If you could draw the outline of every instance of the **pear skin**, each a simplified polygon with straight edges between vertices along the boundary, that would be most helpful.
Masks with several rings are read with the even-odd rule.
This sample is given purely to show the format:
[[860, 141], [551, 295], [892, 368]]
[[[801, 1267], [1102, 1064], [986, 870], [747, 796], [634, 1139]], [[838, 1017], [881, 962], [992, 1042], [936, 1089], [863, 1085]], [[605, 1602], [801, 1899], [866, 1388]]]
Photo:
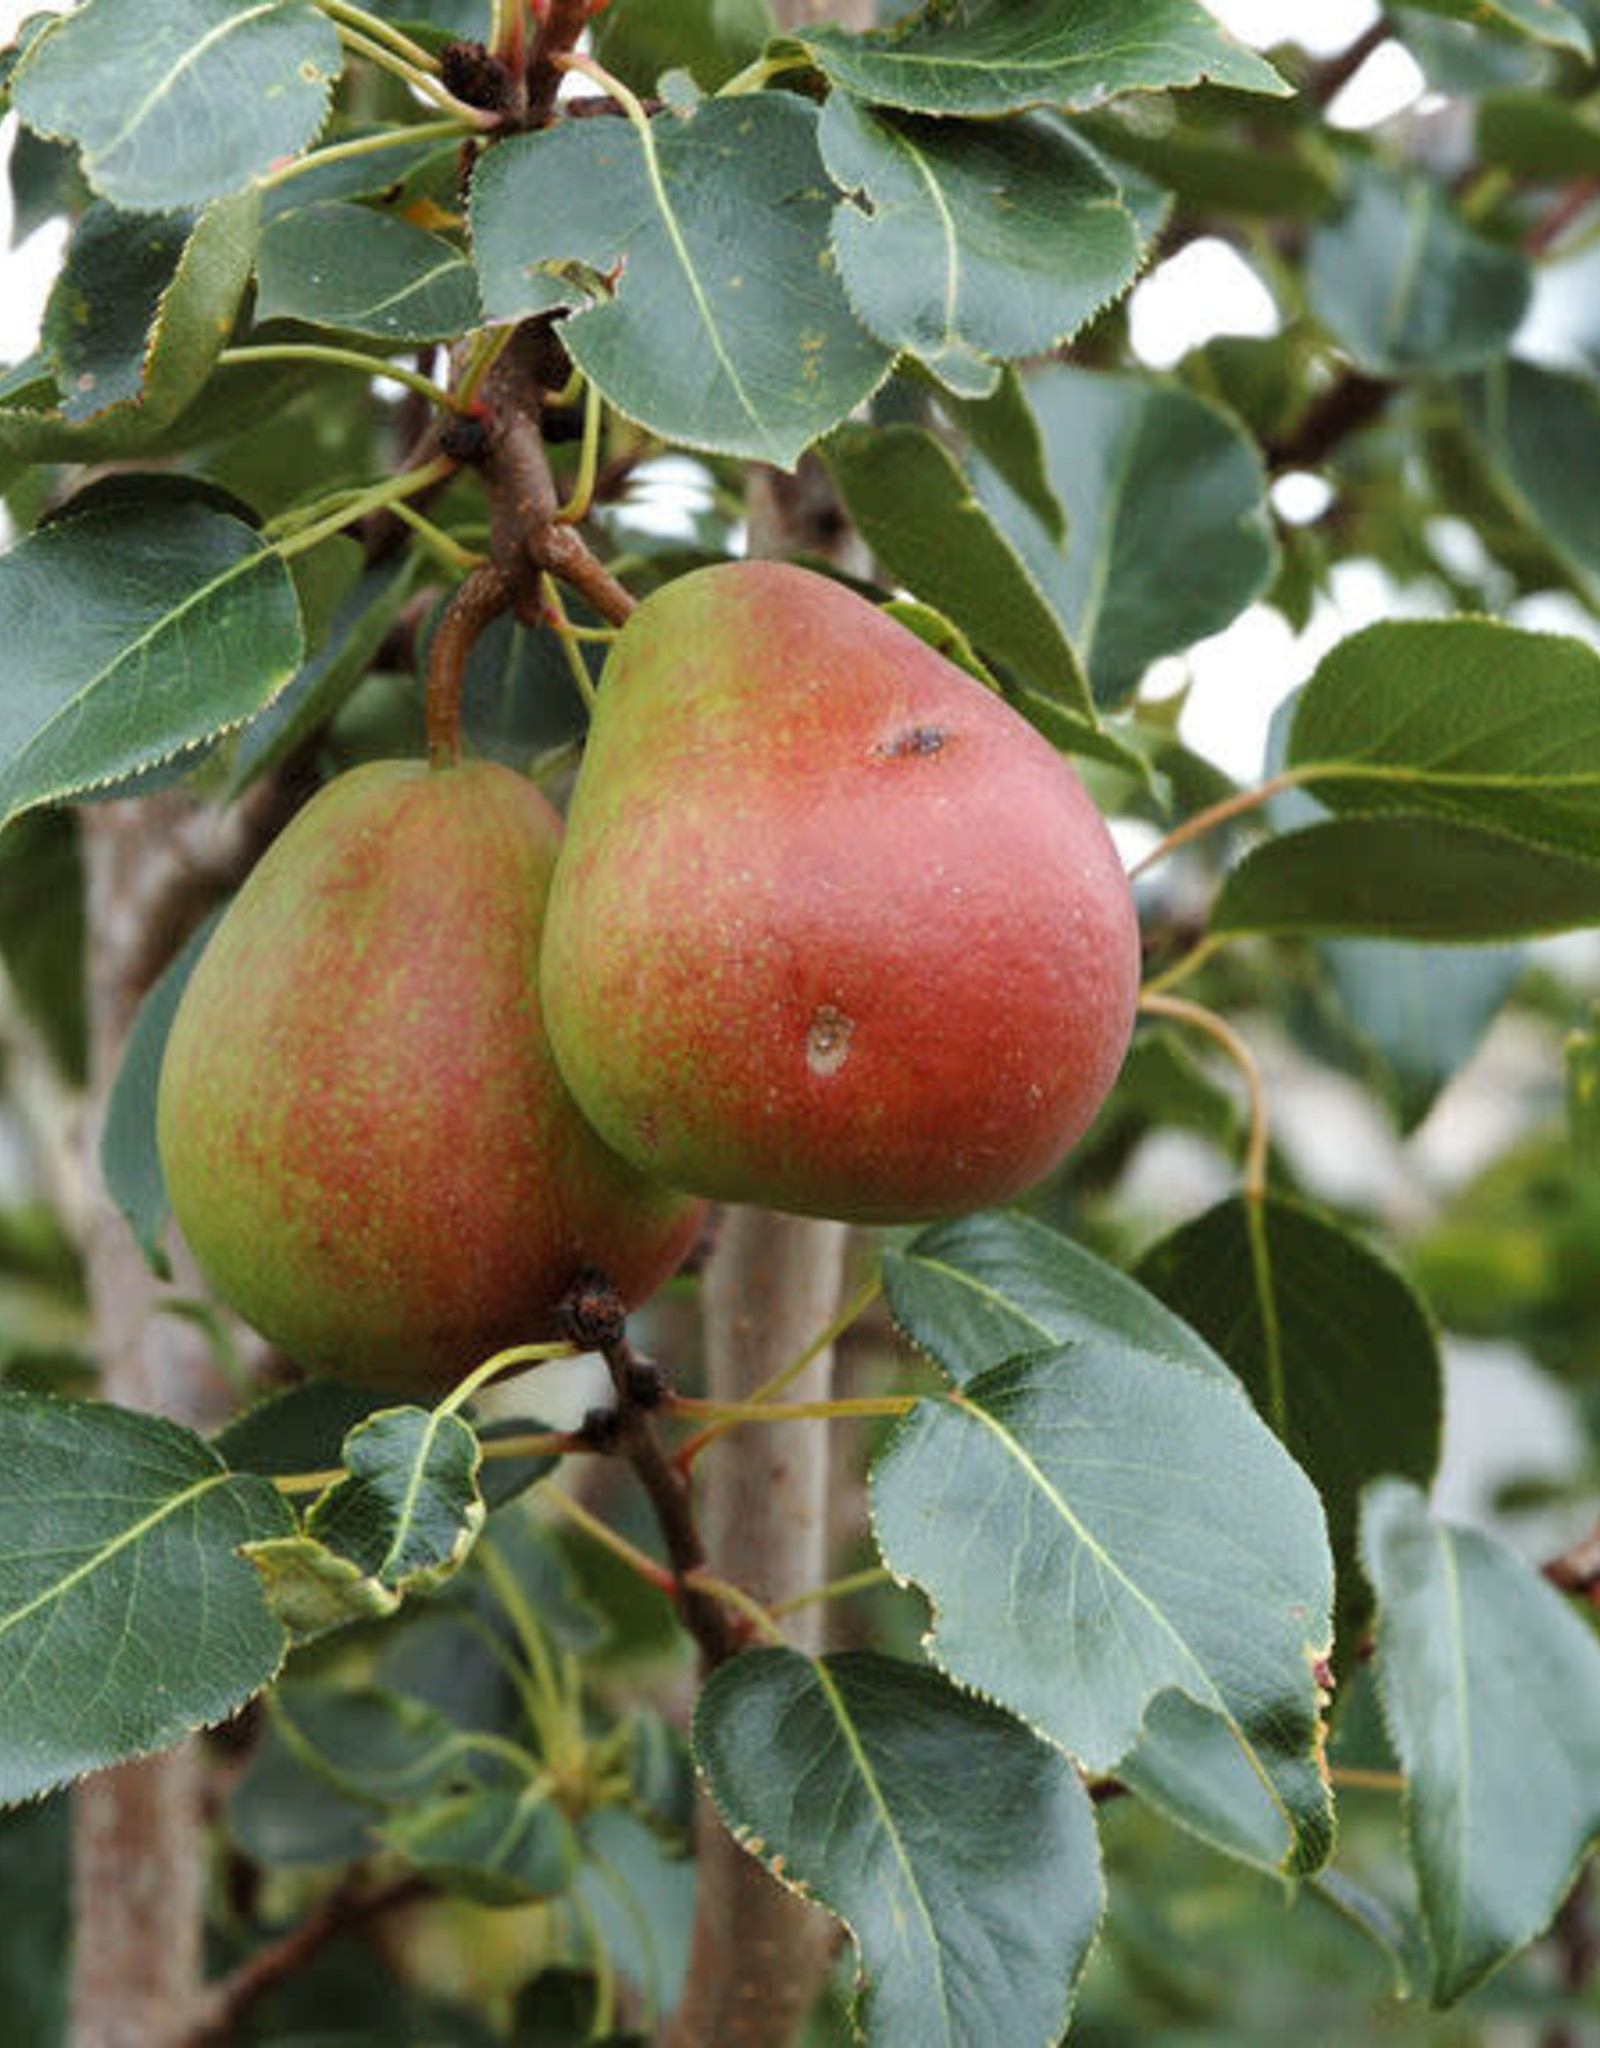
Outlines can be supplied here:
[[866, 1222], [904, 1222], [964, 1212], [1014, 1196], [1054, 1168], [1086, 1128], [1114, 1083], [1131, 1033], [1139, 985], [1139, 934], [1131, 890], [1102, 819], [1067, 761], [998, 697], [845, 586], [796, 566], [750, 560], [692, 572], [651, 595], [624, 626], [607, 664], [548, 911], [542, 969], [550, 1039], [572, 1092], [608, 1143], [641, 1170], [704, 1195]]
[[443, 1388], [501, 1347], [553, 1336], [557, 1306], [584, 1268], [602, 1269], [632, 1306], [673, 1272], [698, 1229], [699, 1205], [641, 1176], [607, 1148], [584, 1121], [563, 1084], [544, 1035], [537, 968], [545, 903], [562, 830], [556, 812], [529, 782], [498, 765], [379, 762], [348, 772], [323, 789], [266, 853], [219, 924], [184, 993], [165, 1054], [158, 1100], [159, 1147], [174, 1214], [217, 1294], [300, 1364], [398, 1388]]

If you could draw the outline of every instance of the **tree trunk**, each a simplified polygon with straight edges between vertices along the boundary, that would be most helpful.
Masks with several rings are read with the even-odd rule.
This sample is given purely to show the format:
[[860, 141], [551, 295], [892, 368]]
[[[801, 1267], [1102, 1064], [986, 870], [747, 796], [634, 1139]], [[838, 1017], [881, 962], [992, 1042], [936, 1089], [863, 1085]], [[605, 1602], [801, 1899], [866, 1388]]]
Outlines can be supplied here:
[[[702, 1791], [696, 1822], [697, 1898], [686, 1991], [678, 2012], [661, 2033], [662, 2048], [785, 2048], [796, 2036], [819, 1991], [837, 1936], [833, 1918], [779, 1885], [729, 1834]], [[704, 1304], [708, 1387], [713, 1399], [737, 1399], [790, 1362], [838, 1313], [848, 1232], [838, 1223], [736, 1208], [727, 1212], [705, 1282]], [[829, 1571], [829, 1425], [793, 1424], [745, 1429], [707, 1451], [699, 1468], [701, 1524], [713, 1570], [725, 1572], [769, 1604], [822, 1583]], [[860, 571], [868, 566], [818, 462], [808, 456], [793, 477], [763, 467], [751, 471], [748, 493], [750, 554], [769, 557], [808, 552]], [[776, 0], [778, 26], [791, 30], [824, 17], [858, 29], [872, 24], [872, 0]], [[826, 1399], [832, 1387], [832, 1349], [820, 1354], [790, 1391], [795, 1400]], [[827, 1608], [818, 1605], [788, 1623], [790, 1639], [811, 1651], [823, 1648]]]
[[[84, 1133], [88, 1215], [83, 1228], [86, 1270], [104, 1398], [130, 1408], [156, 1412], [198, 1429], [213, 1426], [227, 1412], [229, 1397], [204, 1338], [192, 1325], [161, 1310], [171, 1292], [148, 1269], [127, 1226], [104, 1194], [98, 1164], [99, 1132], [127, 1033], [143, 994], [192, 925], [278, 821], [280, 797], [266, 783], [224, 821], [177, 795], [89, 806], [81, 813], [87, 876], [90, 1090]], [[168, 2048], [187, 2033], [202, 1981], [204, 1845], [200, 1756], [193, 1741], [160, 1755], [86, 1778], [72, 1793], [74, 1925], [71, 2038], [75, 2048]]]

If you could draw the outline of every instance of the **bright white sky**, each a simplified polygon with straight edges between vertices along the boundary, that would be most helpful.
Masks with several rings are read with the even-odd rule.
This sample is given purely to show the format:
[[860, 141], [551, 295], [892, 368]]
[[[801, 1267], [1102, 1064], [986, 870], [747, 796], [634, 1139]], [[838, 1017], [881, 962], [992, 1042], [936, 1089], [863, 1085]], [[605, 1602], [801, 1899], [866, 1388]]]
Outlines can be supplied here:
[[[1173, 688], [1188, 679], [1193, 686], [1184, 726], [1190, 740], [1238, 777], [1253, 777], [1259, 766], [1267, 721], [1277, 701], [1308, 673], [1325, 646], [1344, 632], [1393, 607], [1381, 579], [1356, 567], [1344, 579], [1337, 610], [1297, 642], [1277, 615], [1258, 609], [1169, 669]], [[1147, 361], [1161, 368], [1217, 332], [1270, 333], [1276, 324], [1270, 298], [1242, 262], [1218, 241], [1194, 244], [1137, 288], [1132, 308], [1134, 345]], [[1212, 12], [1241, 38], [1260, 45], [1293, 37], [1319, 55], [1344, 49], [1377, 15], [1374, 0], [1207, 0]], [[21, 360], [34, 346], [43, 299], [57, 265], [63, 232], [58, 224], [42, 229], [18, 249], [10, 249], [10, 196], [0, 179], [0, 364]], [[1335, 104], [1333, 117], [1356, 128], [1382, 119], [1417, 98], [1423, 82], [1408, 56], [1391, 46], [1377, 54]], [[22, 17], [38, 9], [42, 0], [0, 0], [0, 45], [10, 39]], [[1315, 481], [1306, 478], [1298, 512], [1291, 485], [1279, 508], [1288, 516], [1306, 516], [1317, 509]], [[0, 161], [9, 143], [10, 121], [0, 128]]]

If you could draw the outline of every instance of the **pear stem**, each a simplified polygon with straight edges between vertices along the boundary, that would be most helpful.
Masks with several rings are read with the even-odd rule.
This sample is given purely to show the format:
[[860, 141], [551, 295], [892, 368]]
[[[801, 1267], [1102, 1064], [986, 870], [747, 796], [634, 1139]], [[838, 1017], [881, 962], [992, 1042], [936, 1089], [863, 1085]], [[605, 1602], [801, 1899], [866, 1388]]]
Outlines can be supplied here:
[[468, 657], [484, 629], [511, 606], [513, 593], [509, 578], [495, 565], [487, 564], [473, 570], [463, 581], [447, 605], [430, 645], [426, 697], [426, 724], [429, 766], [437, 770], [455, 765], [460, 761], [460, 700]]

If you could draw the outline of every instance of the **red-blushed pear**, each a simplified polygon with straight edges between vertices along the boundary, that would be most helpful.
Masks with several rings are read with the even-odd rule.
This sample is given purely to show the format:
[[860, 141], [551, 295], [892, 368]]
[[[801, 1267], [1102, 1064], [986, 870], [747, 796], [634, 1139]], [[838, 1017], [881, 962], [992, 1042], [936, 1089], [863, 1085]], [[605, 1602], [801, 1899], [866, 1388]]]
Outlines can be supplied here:
[[549, 907], [542, 967], [550, 1039], [573, 1094], [602, 1135], [638, 1167], [697, 1193], [861, 1221], [906, 1221], [957, 1213], [1013, 1196], [1050, 1171], [1083, 1132], [1114, 1083], [1132, 1029], [1139, 979], [1138, 925], [1129, 885], [1100, 816], [1065, 759], [995, 695], [846, 587], [795, 566], [746, 561], [692, 572], [652, 595], [628, 621], [610, 653]]
[[601, 1143], [570, 1100], [548, 1047], [540, 1010], [538, 960], [545, 905], [562, 826], [539, 791], [505, 767], [479, 762], [439, 768], [392, 760], [358, 768], [329, 783], [268, 851], [213, 934], [183, 996], [165, 1055], [157, 1109], [160, 1151], [173, 1209], [198, 1262], [219, 1295], [299, 1363], [398, 1388], [443, 1388], [501, 1347], [552, 1337], [557, 1306], [584, 1268], [602, 1269], [632, 1306], [673, 1272], [698, 1228], [699, 1205], [644, 1178]]

